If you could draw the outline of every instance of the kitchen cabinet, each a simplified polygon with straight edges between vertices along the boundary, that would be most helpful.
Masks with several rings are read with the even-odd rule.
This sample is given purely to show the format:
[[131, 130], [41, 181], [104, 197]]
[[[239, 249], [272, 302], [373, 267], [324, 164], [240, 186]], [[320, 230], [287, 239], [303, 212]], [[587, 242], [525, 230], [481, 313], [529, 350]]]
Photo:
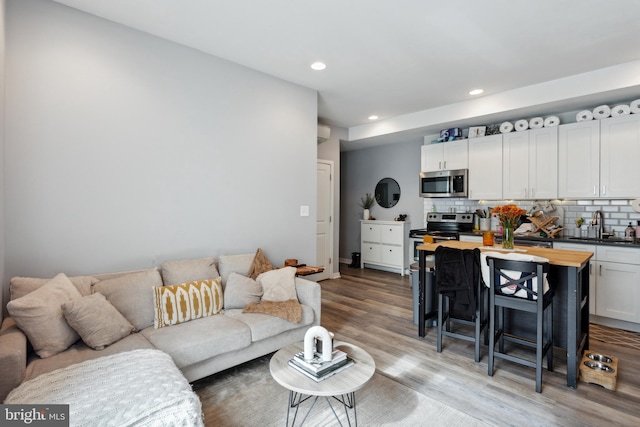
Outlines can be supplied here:
[[421, 151], [421, 172], [445, 170], [468, 169], [468, 140], [458, 140], [441, 143], [423, 145]]
[[600, 156], [599, 150], [600, 142], [600, 119], [569, 124], [559, 126], [558, 135], [558, 198], [591, 198], [600, 196], [599, 189], [600, 174], [599, 170]]
[[555, 242], [554, 249], [564, 249], [586, 251], [594, 253], [590, 266], [589, 284], [590, 294], [589, 313], [598, 317], [590, 319], [594, 323], [603, 323], [597, 318], [604, 318], [634, 323], [640, 323], [640, 248], [634, 248], [604, 245], [590, 245]]
[[634, 114], [609, 118], [600, 121], [600, 197], [634, 197], [640, 194], [640, 169], [638, 165], [640, 157], [640, 115]]
[[502, 200], [502, 162], [503, 152], [502, 148], [503, 136], [500, 134], [469, 139], [469, 190], [468, 195], [469, 199], [480, 200], [480, 199], [493, 200]]
[[558, 127], [550, 127], [503, 134], [503, 160], [502, 197], [508, 199], [554, 199], [558, 197]]
[[361, 269], [366, 265], [376, 267], [383, 267], [382, 269], [388, 269], [399, 270], [399, 273], [404, 276], [405, 272], [409, 268], [408, 257], [408, 239], [410, 223], [405, 221], [391, 221], [361, 220]]

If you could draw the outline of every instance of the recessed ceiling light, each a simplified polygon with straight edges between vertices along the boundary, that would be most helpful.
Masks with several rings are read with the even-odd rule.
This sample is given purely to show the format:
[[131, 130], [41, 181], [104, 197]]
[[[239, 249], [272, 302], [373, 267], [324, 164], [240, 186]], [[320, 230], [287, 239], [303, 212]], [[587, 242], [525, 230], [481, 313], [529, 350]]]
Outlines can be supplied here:
[[326, 64], [325, 64], [321, 62], [315, 62], [311, 64], [311, 68], [314, 70], [319, 70], [317, 71], [323, 70], [326, 68]]
[[469, 92], [470, 95], [478, 95], [483, 93], [483, 89], [474, 89]]
[[370, 120], [377, 120], [379, 117], [376, 115], [372, 115], [367, 118]]

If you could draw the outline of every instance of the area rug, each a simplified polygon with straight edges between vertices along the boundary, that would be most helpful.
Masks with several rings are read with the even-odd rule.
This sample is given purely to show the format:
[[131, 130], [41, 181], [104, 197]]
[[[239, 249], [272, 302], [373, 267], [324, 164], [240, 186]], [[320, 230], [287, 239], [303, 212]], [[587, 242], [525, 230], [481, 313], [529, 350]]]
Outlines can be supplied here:
[[[273, 380], [269, 372], [269, 357], [264, 357], [194, 383], [194, 389], [201, 399], [206, 426], [243, 427], [255, 427], [281, 426], [285, 425], [288, 395], [288, 391]], [[440, 426], [485, 426], [486, 424], [402, 385], [380, 374], [376, 373], [369, 383], [356, 393], [358, 424], [362, 426], [417, 426], [421, 425]], [[339, 425], [326, 401], [320, 397], [303, 426], [332, 426]], [[343, 424], [348, 425], [341, 405], [333, 399], [332, 404], [338, 413]], [[304, 414], [311, 403], [311, 399], [304, 403], [300, 410]], [[298, 425], [302, 415], [298, 415]]]

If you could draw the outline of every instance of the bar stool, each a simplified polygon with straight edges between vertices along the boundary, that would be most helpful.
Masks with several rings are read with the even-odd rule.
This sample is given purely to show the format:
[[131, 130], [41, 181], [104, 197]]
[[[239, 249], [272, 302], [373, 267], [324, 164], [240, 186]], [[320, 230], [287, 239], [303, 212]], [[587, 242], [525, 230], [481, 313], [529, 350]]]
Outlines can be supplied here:
[[[486, 260], [489, 266], [490, 279], [489, 304], [490, 319], [489, 324], [489, 349], [488, 376], [494, 376], [494, 357], [536, 368], [536, 392], [541, 393], [543, 356], [547, 357], [547, 369], [553, 372], [553, 289], [549, 287], [546, 278], [549, 268], [548, 260], [540, 258], [535, 261], [521, 261], [487, 256]], [[511, 335], [504, 335], [504, 308], [532, 313], [536, 314], [536, 337], [534, 342], [523, 338]], [[535, 362], [506, 353], [504, 347], [504, 340], [535, 348], [536, 352], [536, 358]], [[498, 340], [498, 351], [495, 351], [496, 340]]]
[[[487, 343], [487, 328], [488, 324], [487, 315], [488, 302], [486, 289], [480, 271], [480, 249], [466, 250], [452, 248], [438, 247], [435, 252], [435, 289], [438, 295], [437, 346], [437, 352], [442, 352], [443, 336], [455, 338], [474, 343], [474, 358], [475, 362], [480, 362], [480, 347], [482, 334], [484, 330], [484, 342]], [[473, 326], [474, 330], [473, 336], [467, 333], [455, 332], [452, 328], [452, 323], [456, 323]]]

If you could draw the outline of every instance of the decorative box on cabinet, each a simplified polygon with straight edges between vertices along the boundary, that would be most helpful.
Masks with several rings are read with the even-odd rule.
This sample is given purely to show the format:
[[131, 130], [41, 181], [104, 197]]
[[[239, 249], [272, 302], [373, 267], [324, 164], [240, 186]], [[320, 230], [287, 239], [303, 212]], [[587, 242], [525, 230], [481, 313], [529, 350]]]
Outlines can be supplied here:
[[379, 221], [361, 220], [361, 269], [365, 266], [380, 267], [385, 270], [389, 269], [396, 270], [403, 276], [409, 267], [408, 260], [408, 253], [409, 241], [408, 236], [410, 223], [402, 221]]

